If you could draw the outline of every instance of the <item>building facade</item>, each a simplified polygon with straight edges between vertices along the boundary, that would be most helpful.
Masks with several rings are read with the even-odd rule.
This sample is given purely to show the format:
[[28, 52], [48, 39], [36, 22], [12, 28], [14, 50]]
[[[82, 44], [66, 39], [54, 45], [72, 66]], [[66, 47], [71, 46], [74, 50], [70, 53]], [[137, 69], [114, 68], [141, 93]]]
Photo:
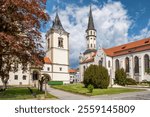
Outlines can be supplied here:
[[70, 83], [77, 83], [81, 82], [80, 77], [79, 69], [69, 69], [70, 81]]
[[[46, 35], [47, 47], [46, 56], [44, 57], [44, 61], [45, 63], [43, 67], [39, 66], [30, 66], [29, 64], [28, 70], [25, 72], [22, 71], [21, 66], [18, 67], [18, 71], [14, 73], [15, 72], [10, 72], [9, 75], [8, 85], [31, 85], [38, 86], [38, 79], [44, 75], [48, 75], [50, 80], [57, 81], [63, 81], [63, 83], [68, 83], [70, 82], [69, 71], [68, 73], [69, 67], [69, 33], [65, 31], [61, 23], [61, 22], [57, 12], [56, 15], [56, 16], [52, 26], [49, 30]], [[0, 85], [2, 85], [1, 79], [0, 81]]]
[[88, 27], [86, 31], [87, 36], [86, 39], [87, 43], [87, 47], [84, 53], [81, 53], [79, 58], [80, 64], [79, 69], [80, 67], [81, 81], [83, 81], [84, 72], [88, 66], [89, 67], [92, 64], [97, 65], [101, 65], [107, 68], [109, 74], [111, 79], [110, 78], [110, 83], [112, 84], [114, 83], [115, 75], [115, 71], [118, 69], [122, 68], [126, 71], [128, 78], [132, 78], [138, 82], [141, 82], [142, 80], [146, 80], [150, 81], [150, 76], [147, 72], [148, 69], [150, 69], [150, 38], [142, 39], [141, 40], [129, 43], [114, 47], [110, 48], [105, 48], [99, 47], [96, 51], [96, 47], [93, 47], [94, 43], [96, 46], [96, 31], [94, 27], [94, 25], [92, 13], [91, 8], [90, 9], [89, 18]]

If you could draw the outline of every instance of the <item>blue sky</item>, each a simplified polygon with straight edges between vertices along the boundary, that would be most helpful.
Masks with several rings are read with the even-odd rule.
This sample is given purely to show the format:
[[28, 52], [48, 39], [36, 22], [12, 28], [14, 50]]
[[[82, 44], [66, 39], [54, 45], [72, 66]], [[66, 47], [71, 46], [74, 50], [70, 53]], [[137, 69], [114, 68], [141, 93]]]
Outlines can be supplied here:
[[97, 30], [97, 47], [98, 49], [99, 45], [105, 48], [107, 48], [118, 45], [133, 41], [144, 38], [149, 37], [150, 37], [150, 0], [48, 0], [47, 3], [47, 12], [50, 14], [51, 20], [47, 25], [46, 28], [41, 30], [43, 35], [44, 35], [47, 30], [51, 27], [52, 20], [53, 20], [55, 15], [56, 7], [57, 5], [59, 8], [59, 15], [61, 20], [64, 27], [70, 34], [70, 67], [74, 68], [78, 66], [78, 60], [80, 52], [82, 52], [86, 49], [86, 45], [85, 36], [86, 36], [85, 31], [87, 27], [89, 8], [90, 5], [92, 5], [92, 8], [95, 26]]

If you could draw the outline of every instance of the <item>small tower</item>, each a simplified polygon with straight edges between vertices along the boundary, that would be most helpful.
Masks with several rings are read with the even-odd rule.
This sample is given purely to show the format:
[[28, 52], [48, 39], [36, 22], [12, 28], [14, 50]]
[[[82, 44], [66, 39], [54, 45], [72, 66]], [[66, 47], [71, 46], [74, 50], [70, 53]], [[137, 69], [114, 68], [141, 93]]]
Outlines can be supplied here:
[[49, 57], [52, 62], [52, 80], [61, 81], [63, 81], [65, 83], [69, 83], [69, 74], [68, 70], [69, 64], [69, 33], [65, 31], [59, 17], [57, 12], [56, 15], [56, 16], [51, 29], [47, 32], [46, 36], [47, 42], [47, 47], [46, 56]]
[[93, 19], [91, 6], [90, 5], [89, 19], [88, 23], [88, 27], [86, 31], [87, 35], [86, 37], [87, 41], [87, 50], [90, 49], [96, 49], [96, 28], [95, 30]]

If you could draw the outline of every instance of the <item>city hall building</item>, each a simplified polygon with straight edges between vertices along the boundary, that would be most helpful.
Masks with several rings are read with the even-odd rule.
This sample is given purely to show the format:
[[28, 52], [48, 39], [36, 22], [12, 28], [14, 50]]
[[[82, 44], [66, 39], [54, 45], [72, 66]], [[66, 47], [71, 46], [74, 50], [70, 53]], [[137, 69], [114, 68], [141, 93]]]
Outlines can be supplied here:
[[[39, 66], [29, 66], [27, 71], [25, 72], [22, 71], [21, 66], [20, 64], [17, 72], [10, 72], [9, 75], [8, 85], [32, 85], [37, 86], [38, 84], [38, 79], [43, 76], [41, 75], [45, 75], [49, 76], [49, 79], [55, 81], [63, 81], [63, 83], [68, 83], [70, 82], [69, 69], [69, 33], [65, 31], [65, 30], [62, 25], [60, 19], [58, 15], [58, 13], [56, 13], [56, 16], [52, 26], [46, 35], [47, 47], [46, 56], [44, 57], [44, 61], [45, 63], [43, 67]], [[2, 85], [1, 79], [0, 81], [0, 85]]]
[[138, 41], [133, 42], [110, 48], [105, 48], [99, 47], [101, 48], [96, 49], [96, 29], [95, 29], [93, 20], [92, 11], [90, 7], [89, 19], [88, 23], [88, 27], [86, 31], [86, 38], [87, 46], [86, 50], [82, 53], [81, 53], [79, 58], [80, 64], [79, 68], [80, 68], [81, 81], [83, 81], [84, 73], [84, 72], [88, 66], [89, 67], [91, 64], [96, 65], [101, 65], [107, 68], [109, 74], [111, 79], [111, 83], [112, 85], [115, 78], [115, 71], [120, 68], [123, 68], [127, 74], [128, 78], [131, 78], [139, 82], [143, 80], [147, 80], [150, 81], [150, 76], [147, 72], [148, 69], [150, 69], [150, 38], [142, 39]]

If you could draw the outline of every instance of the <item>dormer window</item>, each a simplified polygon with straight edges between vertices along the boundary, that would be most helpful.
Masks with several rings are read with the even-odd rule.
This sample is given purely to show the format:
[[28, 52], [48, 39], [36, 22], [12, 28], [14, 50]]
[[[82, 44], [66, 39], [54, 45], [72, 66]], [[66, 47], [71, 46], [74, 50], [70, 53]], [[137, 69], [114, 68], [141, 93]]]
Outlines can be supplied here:
[[150, 42], [149, 41], [148, 39], [146, 42], [145, 40], [145, 44]]
[[127, 46], [123, 46], [122, 49], [125, 49], [126, 47]]

